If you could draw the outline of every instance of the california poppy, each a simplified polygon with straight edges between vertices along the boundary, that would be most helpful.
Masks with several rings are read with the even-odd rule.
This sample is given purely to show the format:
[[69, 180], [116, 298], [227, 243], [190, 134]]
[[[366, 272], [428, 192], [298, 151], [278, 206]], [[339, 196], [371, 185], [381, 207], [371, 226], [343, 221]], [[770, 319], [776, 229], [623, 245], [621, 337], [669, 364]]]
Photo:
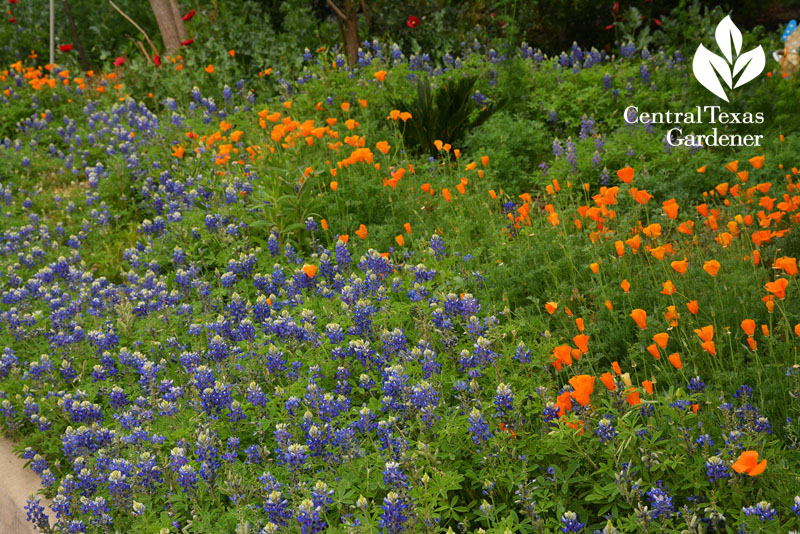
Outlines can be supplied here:
[[383, 82], [387, 73], [386, 71], [382, 70], [375, 72], [374, 76], [379, 82]]
[[556, 302], [555, 302], [550, 301], [546, 302], [545, 307], [549, 314], [552, 315], [558, 308], [558, 303]]
[[682, 364], [681, 359], [679, 353], [674, 353], [670, 355], [669, 354], [668, 359], [673, 366], [678, 370], [682, 369]]
[[765, 289], [769, 292], [775, 295], [778, 299], [783, 300], [785, 297], [785, 291], [789, 281], [783, 278], [779, 278], [773, 282], [767, 282], [765, 285]]
[[765, 470], [768, 461], [765, 459], [758, 463], [758, 452], [753, 450], [748, 450], [742, 452], [737, 460], [731, 466], [734, 471], [741, 474], [746, 474], [752, 477], [759, 475]]
[[748, 336], [753, 337], [755, 330], [755, 321], [751, 319], [746, 319], [741, 322], [741, 328]]
[[404, 238], [402, 234], [400, 234], [395, 237], [395, 240], [399, 247], [400, 246], [404, 246]]
[[641, 329], [646, 329], [647, 327], [646, 321], [647, 315], [645, 310], [641, 309], [635, 309], [630, 313], [630, 317], [636, 322], [637, 326]]
[[681, 261], [672, 261], [670, 265], [675, 271], [681, 274], [685, 274], [688, 268], [688, 262], [686, 258]]
[[632, 181], [634, 176], [634, 170], [631, 166], [627, 166], [618, 170], [617, 174], [621, 181], [629, 185]]
[[212, 74], [213, 74], [215, 69], [213, 65], [210, 64], [204, 69], [207, 73]]
[[608, 372], [606, 372], [601, 375], [600, 379], [609, 391], [615, 391], [617, 387], [612, 374]]
[[571, 394], [571, 397], [577, 401], [582, 406], [588, 405], [590, 401], [590, 397], [593, 392], [594, 388], [595, 377], [588, 375], [579, 375], [572, 377], [569, 381], [570, 385], [572, 385], [574, 390]]
[[586, 354], [588, 351], [588, 346], [589, 336], [584, 334], [579, 334], [574, 337], [573, 340], [576, 345], [582, 354]]
[[689, 311], [694, 315], [698, 314], [699, 308], [698, 301], [694, 300], [686, 303], [686, 306]]
[[663, 349], [667, 346], [669, 338], [669, 334], [664, 332], [653, 335], [652, 339], [657, 345]]
[[720, 263], [715, 260], [709, 260], [704, 263], [703, 268], [710, 276], [715, 277], [720, 269]]
[[617, 361], [613, 361], [615, 362], [612, 362], [612, 368], [617, 375], [621, 375], [621, 368]]
[[643, 380], [642, 385], [648, 394], [652, 394], [653, 392], [653, 382], [649, 380]]
[[366, 238], [368, 233], [366, 226], [362, 223], [357, 230], [355, 232], [358, 237], [362, 239], [362, 240]]
[[312, 264], [305, 264], [302, 269], [302, 270], [306, 275], [309, 278], [313, 278], [316, 274], [317, 270], [317, 266], [316, 266]]

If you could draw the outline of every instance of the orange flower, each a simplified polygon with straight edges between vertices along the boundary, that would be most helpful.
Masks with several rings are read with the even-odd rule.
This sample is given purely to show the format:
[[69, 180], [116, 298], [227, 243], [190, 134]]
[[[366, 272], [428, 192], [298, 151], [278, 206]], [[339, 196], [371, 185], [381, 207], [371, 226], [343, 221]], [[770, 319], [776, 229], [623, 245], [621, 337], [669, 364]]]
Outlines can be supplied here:
[[382, 83], [384, 81], [386, 74], [387, 76], [387, 71], [381, 70], [374, 73], [374, 77], [380, 82]]
[[347, 234], [343, 234], [338, 237], [338, 239], [343, 242], [341, 243], [347, 244], [349, 240], [349, 235]]
[[556, 302], [555, 302], [550, 301], [546, 302], [545, 307], [549, 314], [552, 315], [556, 311], [558, 307], [558, 303]]
[[662, 203], [663, 210], [670, 220], [675, 220], [677, 216], [679, 207], [674, 198]]
[[347, 112], [349, 111], [351, 106], [349, 102], [342, 102], [340, 108], [341, 106], [342, 111]]
[[329, 185], [330, 189], [335, 192], [336, 191], [338, 190], [338, 181], [331, 181]]
[[681, 274], [685, 274], [688, 268], [688, 262], [686, 258], [681, 261], [672, 261], [670, 265], [675, 271]]
[[654, 197], [644, 190], [637, 190], [635, 197], [636, 202], [643, 205], [649, 203], [647, 202]]
[[180, 160], [183, 156], [185, 152], [185, 148], [182, 146], [178, 146], [173, 148], [172, 153], [173, 156], [179, 158]]
[[648, 380], [643, 380], [642, 385], [648, 394], [652, 394], [653, 392], [653, 385], [652, 381]]
[[671, 295], [675, 293], [676, 289], [674, 285], [671, 281], [672, 280], [666, 280], [668, 281], [662, 283], [662, 289], [661, 293], [667, 295]]
[[624, 245], [623, 241], [617, 241], [616, 240], [614, 245], [618, 256], [621, 257], [623, 256], [625, 252]]
[[552, 355], [551, 355], [553, 359], [552, 364], [559, 372], [562, 368], [562, 364], [565, 365], [571, 366], [573, 362], [571, 353], [572, 349], [569, 345], [561, 345], [554, 348]]
[[363, 224], [361, 224], [356, 232], [355, 232], [358, 237], [362, 239], [362, 240], [366, 238], [368, 233], [366, 226]]
[[576, 318], [575, 320], [576, 326], [580, 332], [584, 332], [585, 328], [584, 321], [582, 318]]
[[621, 368], [618, 363], [618, 362], [615, 361], [611, 363], [612, 367], [612, 368], [617, 375], [621, 375]]
[[485, 155], [481, 157], [481, 163], [483, 167], [486, 167], [488, 165], [489, 161], [489, 157]]
[[321, 221], [321, 225], [323, 229], [324, 230], [328, 230], [328, 223], [326, 219], [322, 219]]
[[606, 372], [601, 375], [600, 379], [609, 391], [615, 391], [617, 386], [616, 385], [612, 373]]
[[207, 73], [212, 74], [213, 74], [215, 69], [213, 65], [210, 64], [204, 69]]
[[791, 276], [797, 275], [798, 271], [797, 262], [796, 258], [784, 256], [784, 257], [777, 258], [773, 264], [774, 268], [783, 270], [787, 274]]
[[406, 232], [406, 233], [410, 235], [412, 232], [411, 224], [407, 222], [407, 223], [404, 224], [404, 228]]
[[629, 292], [631, 286], [629, 282], [625, 279], [624, 278], [620, 285], [624, 292], [627, 293]]
[[578, 348], [582, 355], [588, 353], [588, 346], [589, 336], [584, 334], [579, 334], [574, 337], [573, 340], [575, 344]]
[[400, 246], [404, 246], [404, 238], [402, 234], [400, 234], [395, 237], [395, 240], [399, 247]]
[[765, 470], [768, 461], [765, 459], [758, 463], [758, 452], [753, 450], [748, 450], [742, 452], [737, 461], [733, 463], [731, 467], [738, 473], [743, 474], [745, 473], [752, 477], [759, 475]]
[[599, 264], [595, 262], [595, 263], [590, 264], [590, 270], [595, 274], [597, 274], [599, 271]]
[[588, 375], [578, 375], [570, 378], [569, 383], [573, 386], [574, 390], [571, 395], [581, 406], [585, 406], [589, 404], [591, 395], [594, 389], [595, 377]]
[[645, 310], [641, 309], [635, 309], [630, 313], [630, 317], [636, 322], [640, 329], [646, 329], [647, 327], [646, 321], [647, 315]]
[[558, 396], [556, 404], [558, 407], [558, 411], [559, 417], [563, 417], [566, 413], [572, 409], [572, 405], [570, 392], [564, 392]]
[[753, 337], [755, 330], [755, 321], [751, 319], [746, 319], [741, 322], [741, 328], [748, 336]]
[[637, 405], [641, 403], [639, 392], [635, 389], [631, 389], [629, 393], [627, 394], [626, 399], [629, 405], [633, 406]]
[[686, 306], [689, 311], [694, 315], [698, 314], [699, 308], [698, 301], [694, 300], [686, 303]]
[[646, 347], [647, 351], [657, 360], [661, 357], [656, 344], [651, 344]]
[[773, 282], [767, 282], [765, 285], [765, 289], [769, 292], [775, 295], [778, 299], [783, 300], [785, 297], [785, 291], [789, 281], [783, 278], [779, 278]]
[[451, 196], [450, 192], [448, 188], [443, 188], [442, 190], [442, 194], [444, 198], [447, 202], [451, 202]]
[[302, 270], [306, 275], [309, 278], [313, 278], [316, 274], [317, 270], [317, 266], [316, 266], [312, 264], [305, 264], [302, 269]]
[[714, 333], [714, 325], [708, 325], [699, 329], [695, 329], [694, 331], [702, 341], [709, 341], [713, 339]]
[[665, 349], [667, 345], [669, 338], [669, 333], [659, 333], [654, 335], [652, 339], [657, 345], [663, 349]]
[[756, 169], [760, 169], [762, 166], [764, 162], [765, 157], [762, 155], [761, 156], [757, 156], [749, 159], [750, 164]]
[[613, 305], [610, 300], [606, 300], [605, 302], [605, 306], [609, 311], [613, 311]]
[[720, 269], [720, 263], [715, 260], [709, 260], [704, 263], [703, 268], [710, 276], [715, 277]]
[[668, 359], [673, 366], [678, 370], [682, 369], [682, 364], [681, 359], [679, 353], [674, 353], [670, 355], [669, 354]]
[[629, 185], [632, 181], [634, 176], [634, 172], [635, 172], [633, 168], [629, 166], [617, 170], [617, 174], [621, 181]]
[[376, 147], [381, 153], [386, 154], [388, 153], [391, 147], [387, 141], [380, 141], [376, 143]]

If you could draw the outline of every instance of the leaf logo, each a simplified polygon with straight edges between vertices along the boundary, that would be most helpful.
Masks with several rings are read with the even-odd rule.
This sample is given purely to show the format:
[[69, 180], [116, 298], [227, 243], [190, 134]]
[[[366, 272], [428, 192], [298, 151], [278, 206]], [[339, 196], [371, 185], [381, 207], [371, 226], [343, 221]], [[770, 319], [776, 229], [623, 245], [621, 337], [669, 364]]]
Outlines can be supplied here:
[[708, 50], [702, 43], [698, 48], [693, 60], [693, 71], [697, 80], [707, 89], [715, 95], [729, 103], [729, 100], [722, 82], [730, 89], [735, 89], [747, 83], [755, 78], [764, 70], [766, 62], [765, 54], [761, 46], [740, 54], [742, 43], [742, 33], [727, 15], [717, 26], [715, 32], [715, 38], [723, 57]]

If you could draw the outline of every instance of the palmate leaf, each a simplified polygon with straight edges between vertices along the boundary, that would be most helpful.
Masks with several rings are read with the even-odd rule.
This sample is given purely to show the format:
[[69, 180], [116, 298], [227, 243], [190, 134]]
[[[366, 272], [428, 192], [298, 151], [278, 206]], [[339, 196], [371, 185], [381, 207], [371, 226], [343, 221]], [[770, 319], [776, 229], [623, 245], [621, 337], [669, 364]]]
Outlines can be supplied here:
[[463, 138], [469, 130], [480, 125], [505, 104], [504, 99], [494, 102], [475, 114], [477, 106], [472, 99], [477, 78], [473, 76], [462, 77], [462, 78], [447, 80], [435, 91], [431, 87], [430, 80], [426, 78], [417, 80], [417, 99], [411, 102], [394, 101], [393, 106], [398, 110], [411, 112], [412, 118], [401, 127], [406, 147], [422, 153], [428, 152], [436, 156], [436, 150], [433, 143], [437, 140], [454, 145]]

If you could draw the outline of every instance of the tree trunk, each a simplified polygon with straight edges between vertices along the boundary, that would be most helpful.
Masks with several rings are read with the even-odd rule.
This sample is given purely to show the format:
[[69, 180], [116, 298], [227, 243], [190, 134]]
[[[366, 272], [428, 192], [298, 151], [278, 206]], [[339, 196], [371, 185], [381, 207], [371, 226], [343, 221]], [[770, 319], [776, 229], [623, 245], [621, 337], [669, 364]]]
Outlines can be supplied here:
[[170, 0], [150, 0], [150, 4], [157, 22], [162, 38], [165, 50], [169, 54], [176, 52], [180, 47], [180, 40], [177, 26], [173, 14]]
[[69, 4], [67, 0], [62, 0], [62, 4], [69, 25], [73, 40], [77, 49], [82, 70], [85, 72], [90, 70], [90, 65], [78, 33], [77, 29]]
[[179, 39], [181, 41], [187, 40], [188, 36], [183, 22], [182, 13], [179, 5], [177, 0], [169, 0], [170, 5], [173, 16], [177, 30]]
[[355, 66], [358, 60], [358, 50], [360, 46], [358, 26], [358, 5], [356, 0], [346, 0], [345, 5], [345, 43], [349, 64]]

